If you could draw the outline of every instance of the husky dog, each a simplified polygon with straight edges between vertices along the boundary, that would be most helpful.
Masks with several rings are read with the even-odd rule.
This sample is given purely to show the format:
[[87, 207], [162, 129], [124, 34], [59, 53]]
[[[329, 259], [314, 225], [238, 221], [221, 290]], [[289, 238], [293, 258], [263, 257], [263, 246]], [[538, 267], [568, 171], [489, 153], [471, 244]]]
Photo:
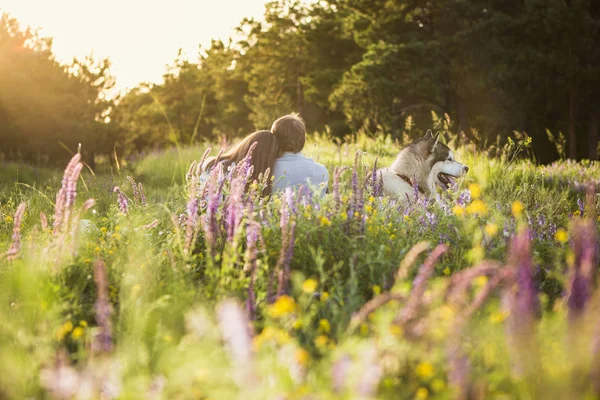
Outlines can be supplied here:
[[434, 136], [429, 130], [424, 137], [401, 150], [391, 167], [378, 170], [383, 180], [383, 192], [387, 195], [398, 197], [403, 201], [411, 201], [415, 199], [417, 190], [423, 195], [428, 196], [436, 192], [436, 185], [446, 191], [455, 184], [455, 179], [463, 176], [469, 171], [468, 167], [454, 160], [453, 152], [444, 144], [439, 141], [439, 134]]

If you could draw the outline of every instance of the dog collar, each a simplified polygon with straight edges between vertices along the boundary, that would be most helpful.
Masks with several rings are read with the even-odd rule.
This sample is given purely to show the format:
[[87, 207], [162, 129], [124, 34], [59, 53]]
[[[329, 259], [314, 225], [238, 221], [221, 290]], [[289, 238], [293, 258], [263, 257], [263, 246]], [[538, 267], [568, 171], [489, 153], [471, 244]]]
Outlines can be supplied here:
[[[412, 187], [415, 187], [416, 183], [411, 179], [405, 175], [396, 173], [397, 176], [402, 179]], [[420, 187], [417, 184], [417, 188], [420, 193], [425, 194], [426, 194], [424, 190]]]

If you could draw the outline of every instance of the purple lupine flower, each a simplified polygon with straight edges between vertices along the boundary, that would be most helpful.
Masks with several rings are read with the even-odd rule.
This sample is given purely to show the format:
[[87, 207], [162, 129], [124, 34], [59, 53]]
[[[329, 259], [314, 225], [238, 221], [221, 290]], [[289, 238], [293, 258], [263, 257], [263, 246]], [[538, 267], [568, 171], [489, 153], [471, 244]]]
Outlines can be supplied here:
[[247, 242], [244, 271], [250, 276], [250, 280], [248, 288], [248, 294], [246, 302], [246, 308], [248, 313], [249, 319], [253, 320], [255, 318], [256, 308], [256, 295], [254, 287], [255, 285], [258, 254], [257, 241], [258, 243], [260, 232], [260, 224], [253, 221], [250, 221], [247, 227]]
[[420, 268], [416, 277], [413, 282], [412, 290], [404, 308], [401, 311], [395, 319], [394, 323], [404, 325], [416, 319], [428, 281], [433, 274], [437, 260], [448, 250], [448, 246], [445, 244], [440, 244], [430, 254]]
[[59, 351], [56, 356], [52, 366], [42, 368], [40, 372], [40, 384], [54, 399], [74, 399], [80, 387], [81, 377], [75, 368], [69, 365], [69, 358], [65, 351]]
[[333, 391], [336, 393], [340, 393], [344, 391], [346, 384], [346, 380], [352, 364], [352, 360], [348, 354], [343, 354], [333, 365], [331, 373], [332, 377]]
[[357, 383], [357, 391], [360, 398], [373, 398], [375, 395], [381, 379], [383, 375], [383, 369], [379, 362], [379, 355], [376, 347], [374, 345], [367, 349], [366, 349], [360, 353], [361, 359], [359, 364], [364, 366], [364, 369]]
[[6, 259], [11, 262], [17, 258], [21, 249], [21, 226], [23, 218], [26, 208], [26, 203], [20, 203], [14, 215], [14, 221], [13, 228], [12, 241], [10, 246], [6, 254]]
[[471, 201], [471, 193], [468, 189], [464, 189], [460, 194], [457, 199], [457, 204], [461, 206], [464, 206], [470, 203]]
[[426, 216], [430, 226], [433, 227], [435, 227], [437, 222], [437, 217], [434, 213], [429, 210], [427, 210], [425, 214], [425, 216]]
[[134, 201], [139, 203], [140, 201], [140, 197], [138, 189], [138, 187], [135, 181], [131, 176], [127, 176], [126, 178], [130, 183], [132, 187], [133, 193]]
[[583, 218], [585, 210], [585, 206], [583, 201], [580, 197], [579, 199], [578, 197], [577, 202], [581, 218], [582, 216]]
[[68, 208], [74, 205], [77, 193], [76, 187], [78, 178], [81, 171], [83, 167], [83, 163], [77, 163], [74, 168], [72, 172], [67, 181], [67, 187], [65, 199], [65, 206]]
[[225, 211], [225, 218], [227, 230], [227, 242], [231, 242], [236, 235], [242, 219], [244, 204], [244, 196], [246, 184], [246, 175], [241, 175], [233, 178], [231, 182], [231, 187], [229, 196], [227, 200], [227, 205]]
[[340, 183], [341, 174], [347, 170], [347, 167], [335, 167], [334, 175], [333, 188], [334, 210], [334, 214], [337, 214], [339, 211], [341, 206]]
[[106, 266], [102, 260], [97, 260], [94, 264], [94, 279], [96, 284], [97, 292], [96, 301], [94, 306], [96, 315], [96, 320], [99, 332], [95, 335], [92, 341], [92, 351], [99, 353], [107, 353], [113, 350], [112, 337], [112, 326], [110, 318], [112, 313], [112, 307], [109, 302], [108, 281]]
[[196, 196], [188, 201], [187, 206], [186, 233], [186, 237], [184, 249], [186, 253], [190, 252], [193, 248], [193, 243], [197, 232], [198, 226], [198, 213], [199, 201]]
[[450, 386], [456, 391], [456, 399], [469, 399], [471, 364], [469, 359], [463, 350], [464, 324], [454, 324], [448, 343], [446, 352], [448, 361], [449, 372], [448, 370], [448, 378]]
[[191, 184], [193, 185], [197, 182], [194, 182], [194, 177], [197, 165], [197, 163], [194, 159], [190, 165], [190, 166], [186, 175], [186, 181], [188, 185]]
[[514, 372], [517, 376], [532, 375], [539, 367], [539, 357], [535, 340], [535, 323], [540, 314], [540, 303], [537, 288], [533, 278], [534, 270], [532, 259], [531, 243], [528, 232], [524, 230], [519, 233], [512, 239], [509, 247], [508, 266], [513, 272], [513, 280], [516, 287], [516, 292], [509, 287], [504, 291], [503, 302], [508, 310], [509, 314], [506, 324], [507, 337], [509, 348], [513, 353], [513, 364]]
[[219, 163], [211, 172], [209, 179], [205, 187], [207, 202], [206, 211], [203, 219], [202, 220], [202, 226], [209, 251], [211, 256], [214, 257], [216, 253], [217, 238], [219, 237], [219, 227], [217, 221], [218, 209], [222, 200], [222, 192], [224, 180], [219, 178], [223, 175], [223, 165]]
[[296, 215], [298, 214], [298, 211], [296, 203], [293, 196], [293, 191], [292, 189], [288, 187], [284, 192], [285, 201], [286, 201], [288, 205], [288, 209], [291, 214]]
[[533, 278], [534, 272], [534, 267], [532, 261], [531, 243], [528, 230], [525, 230], [512, 239], [510, 247], [508, 264], [515, 269], [516, 277], [517, 290], [513, 305], [511, 308], [511, 314], [517, 322], [518, 330], [524, 329], [527, 330], [532, 327], [527, 324], [532, 324], [534, 319], [540, 314], [540, 304], [538, 296], [538, 290]]
[[226, 300], [217, 305], [217, 313], [220, 329], [233, 366], [236, 368], [235, 377], [239, 384], [244, 385], [248, 384], [252, 374], [252, 363], [253, 359], [252, 348], [252, 339], [250, 329], [250, 324], [244, 313], [242, 308], [234, 300]]
[[129, 206], [127, 197], [121, 190], [118, 186], [114, 186], [113, 192], [117, 193], [118, 199], [118, 205], [120, 210], [123, 214], [127, 214], [128, 212], [128, 206]]
[[592, 294], [595, 277], [595, 271], [599, 262], [598, 251], [598, 243], [595, 225], [590, 221], [581, 221], [573, 225], [573, 243], [575, 258], [569, 281], [568, 292], [566, 295], [569, 314], [569, 318], [576, 318], [582, 314]]
[[138, 187], [142, 208], [147, 206], [147, 201], [143, 187], [143, 185], [140, 181], [138, 184]]
[[377, 163], [378, 159], [376, 158], [374, 162], [370, 177], [368, 183], [368, 187], [370, 188], [372, 196], [377, 197], [381, 196], [382, 194], [379, 190], [379, 180], [377, 170]]
[[212, 148], [208, 147], [203, 154], [201, 158], [199, 163], [198, 163], [195, 171], [195, 175], [198, 176], [202, 173], [204, 169], [204, 165], [207, 158], [211, 151], [211, 149]]
[[296, 226], [295, 222], [290, 222], [288, 210], [292, 209], [293, 205], [293, 198], [291, 195], [292, 189], [288, 187], [285, 192], [282, 201], [280, 225], [282, 233], [282, 245], [279, 258], [276, 269], [279, 273], [278, 280], [277, 296], [284, 294], [287, 288], [287, 284], [289, 280], [290, 272], [290, 264], [293, 256], [295, 241], [295, 232]]
[[62, 226], [68, 224], [69, 220], [70, 208], [74, 202], [76, 194], [76, 185], [79, 174], [83, 166], [80, 162], [82, 156], [78, 153], [72, 157], [65, 169], [61, 183], [61, 188], [57, 194], [55, 205], [55, 214], [53, 224], [53, 228], [55, 236], [61, 230]]
[[496, 272], [501, 267], [500, 263], [494, 261], [486, 260], [475, 266], [454, 273], [450, 279], [446, 295], [446, 302], [454, 304], [460, 304], [464, 303], [467, 297], [467, 289], [471, 286], [472, 280], [479, 276], [489, 276]]
[[42, 230], [44, 231], [48, 229], [48, 221], [46, 215], [42, 212], [40, 212], [40, 216], [41, 226]]

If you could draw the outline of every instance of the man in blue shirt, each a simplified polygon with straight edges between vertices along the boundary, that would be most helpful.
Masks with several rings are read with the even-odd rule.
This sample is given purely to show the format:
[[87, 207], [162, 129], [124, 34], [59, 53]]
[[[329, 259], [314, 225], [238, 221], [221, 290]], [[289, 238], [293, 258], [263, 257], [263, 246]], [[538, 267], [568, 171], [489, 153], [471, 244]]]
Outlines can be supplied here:
[[306, 130], [304, 122], [297, 114], [289, 114], [278, 119], [272, 125], [271, 132], [276, 136], [279, 146], [280, 157], [275, 162], [272, 173], [274, 178], [273, 188], [273, 192], [284, 190], [287, 186], [296, 187], [300, 185], [319, 188], [321, 193], [326, 193], [329, 179], [329, 173], [325, 166], [316, 162], [312, 159], [301, 154], [305, 144], [306, 138]]

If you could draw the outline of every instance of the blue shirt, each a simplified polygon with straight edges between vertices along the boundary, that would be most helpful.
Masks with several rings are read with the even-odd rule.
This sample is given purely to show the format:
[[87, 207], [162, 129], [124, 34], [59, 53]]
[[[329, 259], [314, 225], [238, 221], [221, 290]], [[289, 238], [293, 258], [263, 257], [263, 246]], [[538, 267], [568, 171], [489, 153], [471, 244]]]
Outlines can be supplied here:
[[321, 189], [321, 193], [326, 193], [329, 180], [329, 174], [327, 168], [323, 165], [316, 162], [313, 159], [306, 157], [300, 153], [285, 152], [281, 157], [276, 160], [273, 169], [273, 175], [274, 179], [273, 188], [273, 192], [282, 191], [288, 186], [295, 187], [299, 185], [303, 185], [316, 186]]

